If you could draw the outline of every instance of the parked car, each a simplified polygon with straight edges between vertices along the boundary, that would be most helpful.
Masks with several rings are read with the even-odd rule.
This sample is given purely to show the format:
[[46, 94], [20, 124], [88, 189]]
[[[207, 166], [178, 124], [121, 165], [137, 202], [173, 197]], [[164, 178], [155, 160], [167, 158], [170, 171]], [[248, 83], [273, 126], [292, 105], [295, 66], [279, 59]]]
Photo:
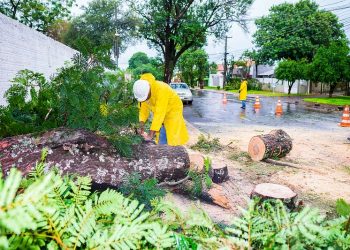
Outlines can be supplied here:
[[170, 83], [171, 88], [173, 88], [177, 93], [181, 99], [184, 103], [192, 104], [193, 100], [193, 98], [192, 93], [190, 89], [186, 83]]

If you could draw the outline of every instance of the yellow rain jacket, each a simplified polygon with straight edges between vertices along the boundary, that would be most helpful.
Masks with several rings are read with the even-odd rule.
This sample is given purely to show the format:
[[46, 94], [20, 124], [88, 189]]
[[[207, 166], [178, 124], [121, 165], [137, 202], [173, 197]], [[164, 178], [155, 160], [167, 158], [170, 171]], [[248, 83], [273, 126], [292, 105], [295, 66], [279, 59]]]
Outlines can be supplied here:
[[239, 91], [240, 91], [239, 94], [239, 100], [246, 100], [247, 98], [247, 80], [246, 82], [245, 80], [241, 82], [241, 85]]
[[141, 75], [141, 80], [146, 80], [150, 83], [151, 91], [151, 98], [144, 102], [140, 103], [140, 107], [139, 118], [140, 122], [145, 122], [149, 119], [150, 111], [153, 113], [153, 118], [150, 130], [157, 131], [157, 141], [158, 143], [159, 133], [163, 123], [166, 131], [167, 141], [168, 145], [173, 146], [183, 145], [188, 141], [189, 137], [184, 118], [183, 117], [183, 105], [181, 100], [177, 94], [169, 85], [165, 83], [160, 81], [156, 81], [154, 76], [149, 73]]

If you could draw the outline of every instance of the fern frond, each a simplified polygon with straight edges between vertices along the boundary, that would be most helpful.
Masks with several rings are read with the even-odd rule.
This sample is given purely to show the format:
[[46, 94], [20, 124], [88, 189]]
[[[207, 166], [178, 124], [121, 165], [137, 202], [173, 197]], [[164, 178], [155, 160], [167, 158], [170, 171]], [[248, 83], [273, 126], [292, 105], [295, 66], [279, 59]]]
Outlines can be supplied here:
[[47, 157], [48, 151], [48, 149], [46, 148], [44, 148], [41, 153], [41, 157], [39, 162], [38, 163], [37, 161], [35, 166], [28, 174], [29, 179], [35, 180], [43, 176], [44, 176], [45, 168], [46, 164], [45, 163]]
[[147, 233], [145, 236], [146, 241], [151, 244], [157, 249], [163, 249], [172, 247], [174, 244], [174, 236], [173, 232], [169, 231], [167, 226], [165, 225], [163, 226], [158, 223], [152, 223], [151, 227], [152, 229], [147, 231]]
[[90, 196], [91, 184], [92, 180], [90, 176], [85, 176], [83, 177], [79, 176], [78, 178], [77, 176], [76, 184], [74, 181], [70, 181], [71, 193], [72, 200], [76, 205], [80, 205], [84, 203], [88, 198], [89, 194]]
[[0, 212], [0, 227], [16, 234], [20, 234], [24, 229], [37, 229], [37, 222], [43, 220], [42, 211], [47, 211], [52, 212], [54, 209], [49, 206], [45, 206], [45, 196], [52, 190], [51, 183], [52, 175], [48, 174], [43, 179], [39, 179], [28, 187], [23, 193], [16, 196], [21, 180], [21, 173], [15, 169], [11, 169], [10, 173], [3, 185], [0, 191]]
[[92, 200], [88, 200], [85, 204], [84, 207], [77, 206], [75, 210], [75, 215], [77, 215], [73, 218], [69, 232], [72, 236], [68, 239], [71, 244], [68, 245], [73, 245], [73, 248], [79, 247], [87, 241], [87, 239], [93, 235], [96, 225], [96, 220], [93, 207], [92, 206]]
[[121, 208], [124, 198], [120, 193], [114, 190], [108, 189], [107, 189], [100, 194], [95, 196], [94, 202], [95, 208], [95, 212], [97, 216], [102, 216], [100, 215], [108, 216], [114, 213], [119, 213], [118, 209]]

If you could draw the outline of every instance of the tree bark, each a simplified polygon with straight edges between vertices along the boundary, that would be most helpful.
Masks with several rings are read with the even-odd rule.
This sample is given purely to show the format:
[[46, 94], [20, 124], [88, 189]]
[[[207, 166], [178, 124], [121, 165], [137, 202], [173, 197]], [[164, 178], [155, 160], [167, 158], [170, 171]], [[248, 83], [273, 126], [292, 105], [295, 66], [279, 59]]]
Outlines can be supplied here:
[[[155, 178], [164, 186], [176, 192], [187, 194], [191, 193], [191, 188], [195, 184], [188, 176], [188, 170], [196, 171], [200, 173], [204, 170], [204, 160], [203, 156], [195, 154], [188, 154], [187, 150], [181, 146], [174, 147], [165, 145], [156, 145], [152, 143], [144, 143], [133, 146], [133, 155], [129, 158], [123, 157], [118, 154], [114, 148], [106, 139], [91, 132], [79, 129], [58, 128], [41, 134], [30, 134], [11, 137], [0, 140], [0, 164], [5, 177], [13, 166], [21, 171], [23, 175], [27, 175], [35, 167], [41, 156], [43, 149], [47, 149], [45, 172], [54, 167], [56, 167], [62, 175], [73, 174], [81, 176], [91, 176], [93, 189], [118, 188], [125, 182], [132, 173], [137, 172], [140, 174], [142, 180], [150, 178]], [[204, 183], [203, 189], [198, 198], [200, 198], [228, 209], [228, 199], [220, 186], [213, 184], [211, 188], [206, 188]], [[222, 173], [222, 179], [226, 179], [225, 173]]]
[[292, 139], [287, 133], [282, 130], [272, 130], [269, 134], [256, 136], [251, 139], [248, 148], [248, 152], [253, 161], [260, 161], [264, 159], [271, 158], [280, 158], [285, 156], [291, 151], [292, 147]]
[[291, 93], [291, 90], [294, 83], [295, 82], [290, 83], [289, 81], [288, 84], [288, 95], [292, 94]]
[[175, 56], [171, 55], [173, 54], [168, 54], [172, 52], [167, 52], [167, 48], [165, 48], [166, 52], [166, 54], [164, 58], [164, 82], [168, 83], [168, 85], [171, 81], [171, 80], [173, 73], [174, 68], [176, 63], [175, 60]]
[[329, 94], [330, 99], [331, 98], [337, 85], [337, 83], [331, 83], [330, 85]]
[[160, 182], [169, 181], [176, 181], [186, 177], [190, 164], [189, 156], [185, 148], [181, 146], [177, 147], [161, 146], [150, 143], [144, 143], [133, 147], [133, 154], [131, 158], [121, 157], [110, 143], [106, 139], [86, 130], [75, 130], [63, 128], [59, 128], [42, 134], [38, 136], [32, 134], [6, 138], [0, 141], [0, 161], [3, 173], [5, 176], [14, 165], [25, 175], [29, 173], [35, 166], [36, 162], [40, 159], [41, 151], [45, 148], [49, 149], [46, 161], [48, 169], [56, 166], [62, 174], [75, 174], [83, 176], [89, 175], [92, 177], [93, 185], [98, 188], [111, 187], [119, 187], [131, 173], [136, 172], [140, 173], [142, 179], [155, 178]]

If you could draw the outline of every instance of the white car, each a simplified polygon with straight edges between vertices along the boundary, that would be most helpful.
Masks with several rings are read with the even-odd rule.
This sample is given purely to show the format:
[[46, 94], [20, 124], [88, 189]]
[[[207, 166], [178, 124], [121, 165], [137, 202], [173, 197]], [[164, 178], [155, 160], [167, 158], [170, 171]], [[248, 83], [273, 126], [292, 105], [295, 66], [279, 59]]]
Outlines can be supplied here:
[[193, 99], [192, 93], [190, 89], [186, 83], [170, 83], [171, 88], [175, 90], [179, 96], [182, 101], [187, 103], [192, 105]]

